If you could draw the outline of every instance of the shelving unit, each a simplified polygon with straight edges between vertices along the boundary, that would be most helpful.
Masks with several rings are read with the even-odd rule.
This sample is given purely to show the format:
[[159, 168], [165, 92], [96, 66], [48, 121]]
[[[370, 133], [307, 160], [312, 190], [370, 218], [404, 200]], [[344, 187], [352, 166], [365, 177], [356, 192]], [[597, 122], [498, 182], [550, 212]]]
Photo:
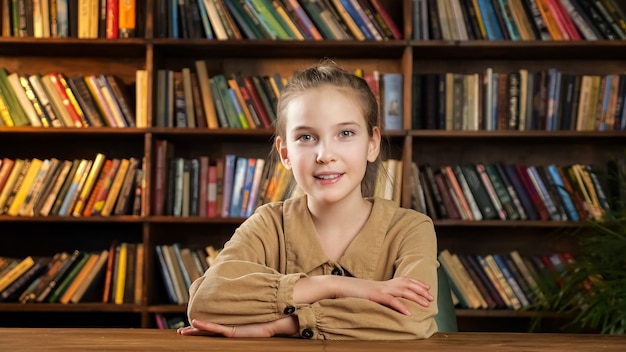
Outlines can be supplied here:
[[[176, 70], [193, 66], [194, 60], [206, 60], [209, 75], [241, 72], [245, 75], [278, 73], [287, 77], [294, 71], [330, 56], [344, 67], [404, 74], [404, 131], [387, 132], [391, 156], [405, 161], [402, 206], [410, 207], [409, 161], [442, 165], [476, 162], [579, 163], [603, 165], [611, 157], [623, 155], [626, 144], [626, 132], [462, 131], [410, 130], [411, 74], [452, 71], [460, 73], [481, 71], [488, 67], [500, 70], [559, 68], [573, 73], [606, 74], [626, 71], [626, 41], [537, 42], [485, 41], [468, 42], [395, 40], [382, 42], [330, 41], [225, 41], [151, 38], [153, 17], [148, 13], [144, 40], [0, 38], [0, 65], [11, 72], [34, 73], [62, 72], [71, 75], [104, 73], [117, 75], [126, 86], [134, 83], [136, 69], [148, 70], [148, 116], [154, 121], [156, 94], [156, 71], [165, 68]], [[0, 127], [0, 156], [14, 158], [92, 158], [99, 152], [109, 157], [145, 159], [146, 185], [143, 195], [143, 207], [141, 216], [99, 217], [0, 217], [0, 256], [53, 255], [56, 251], [79, 249], [97, 251], [107, 248], [112, 240], [145, 243], [144, 293], [141, 304], [34, 304], [0, 303], [0, 326], [76, 326], [155, 327], [154, 313], [184, 314], [185, 306], [168, 305], [154, 252], [155, 245], [177, 242], [184, 246], [222, 245], [243, 220], [239, 218], [182, 218], [153, 215], [150, 208], [154, 178], [155, 140], [165, 139], [174, 143], [177, 156], [188, 157], [203, 155], [215, 157], [230, 153], [252, 157], [266, 157], [271, 146], [272, 130], [141, 128], [62, 128]], [[517, 249], [522, 252], [576, 250], [571, 236], [562, 235], [578, 229], [582, 224], [545, 221], [480, 221], [437, 220], [435, 224], [440, 248], [458, 252], [487, 253]], [[463, 331], [494, 330], [525, 331], [534, 312], [457, 310], [459, 325]], [[411, 0], [385, 2], [396, 23], [402, 24], [406, 35], [411, 29]], [[148, 0], [146, 9], [151, 12], [155, 1]], [[547, 316], [559, 320], [558, 314]]]

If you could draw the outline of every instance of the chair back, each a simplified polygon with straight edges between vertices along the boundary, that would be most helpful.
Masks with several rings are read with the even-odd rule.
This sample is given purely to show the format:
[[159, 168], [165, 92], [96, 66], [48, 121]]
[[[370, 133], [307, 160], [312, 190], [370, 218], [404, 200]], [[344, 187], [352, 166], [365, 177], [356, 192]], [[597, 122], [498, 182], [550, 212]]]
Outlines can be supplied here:
[[437, 268], [438, 284], [438, 293], [437, 298], [438, 314], [435, 318], [439, 332], [457, 332], [458, 330], [455, 309], [452, 299], [449, 281], [447, 274], [441, 265]]

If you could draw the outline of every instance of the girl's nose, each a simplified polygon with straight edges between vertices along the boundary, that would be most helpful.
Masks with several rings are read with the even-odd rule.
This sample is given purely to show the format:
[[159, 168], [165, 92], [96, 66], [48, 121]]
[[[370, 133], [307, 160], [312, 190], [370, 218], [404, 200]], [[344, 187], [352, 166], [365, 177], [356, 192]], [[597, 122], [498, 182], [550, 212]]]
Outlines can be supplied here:
[[317, 154], [316, 162], [322, 164], [328, 163], [332, 161], [336, 160], [336, 156], [330, 144], [331, 143], [326, 142], [324, 143], [320, 143], [319, 146]]

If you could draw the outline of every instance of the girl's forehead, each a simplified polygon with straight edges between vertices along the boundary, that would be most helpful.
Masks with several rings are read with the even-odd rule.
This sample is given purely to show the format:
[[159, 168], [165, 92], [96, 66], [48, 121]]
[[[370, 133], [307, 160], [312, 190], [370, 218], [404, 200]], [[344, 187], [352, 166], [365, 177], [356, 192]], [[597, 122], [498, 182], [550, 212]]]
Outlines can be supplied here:
[[350, 88], [336, 87], [328, 85], [312, 88], [303, 91], [292, 99], [288, 105], [288, 109], [295, 106], [297, 110], [305, 108], [315, 110], [322, 110], [326, 108], [343, 108], [350, 109], [355, 107], [360, 109], [360, 102], [357, 94]]

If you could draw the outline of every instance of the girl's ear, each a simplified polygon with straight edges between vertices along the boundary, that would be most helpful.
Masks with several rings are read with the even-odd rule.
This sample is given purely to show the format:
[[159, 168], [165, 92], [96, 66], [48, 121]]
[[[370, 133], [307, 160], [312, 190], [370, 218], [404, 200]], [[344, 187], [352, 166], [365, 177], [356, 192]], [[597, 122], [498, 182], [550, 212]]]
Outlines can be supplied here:
[[370, 162], [374, 162], [377, 159], [380, 152], [381, 136], [380, 130], [379, 127], [375, 126], [372, 130], [372, 136], [369, 141], [367, 160]]
[[280, 137], [276, 137], [275, 146], [275, 147], [283, 165], [288, 169], [291, 169], [291, 165], [289, 160], [288, 157], [288, 151], [286, 145], [285, 145]]

